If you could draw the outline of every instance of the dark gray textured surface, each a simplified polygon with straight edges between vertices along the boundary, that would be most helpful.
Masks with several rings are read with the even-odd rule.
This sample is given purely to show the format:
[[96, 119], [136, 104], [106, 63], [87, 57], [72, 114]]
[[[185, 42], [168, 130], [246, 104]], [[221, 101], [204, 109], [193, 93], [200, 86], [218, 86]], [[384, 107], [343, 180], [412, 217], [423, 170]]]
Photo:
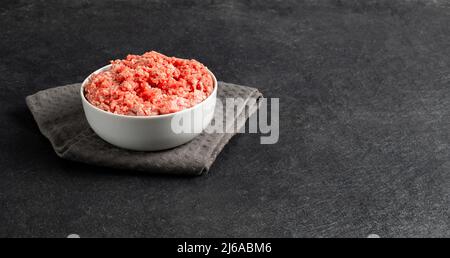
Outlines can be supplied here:
[[[449, 236], [450, 161], [450, 7], [445, 1], [291, 1], [113, 1], [2, 1], [0, 5], [0, 74], [2, 103], [0, 129], [0, 236], [47, 236], [64, 237], [72, 232], [84, 237], [107, 236], [158, 236], [315, 237], [364, 237], [372, 233], [385, 237]], [[41, 89], [79, 81], [110, 59], [119, 58], [128, 53], [140, 53], [152, 49], [176, 56], [197, 58], [212, 69], [220, 80], [259, 87], [266, 97], [280, 97], [280, 141], [277, 145], [261, 146], [257, 135], [241, 135], [234, 138], [219, 157], [207, 176], [193, 179], [166, 177], [145, 177], [132, 172], [113, 170], [68, 162], [57, 157], [48, 142], [40, 133], [25, 105], [24, 97]]]

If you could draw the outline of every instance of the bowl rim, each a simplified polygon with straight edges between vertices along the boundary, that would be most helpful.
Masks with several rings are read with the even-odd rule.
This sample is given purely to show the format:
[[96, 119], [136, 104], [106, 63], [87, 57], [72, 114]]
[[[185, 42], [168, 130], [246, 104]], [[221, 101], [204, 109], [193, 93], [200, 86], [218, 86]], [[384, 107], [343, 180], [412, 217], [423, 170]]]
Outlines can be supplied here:
[[208, 100], [214, 96], [216, 96], [217, 89], [218, 87], [218, 83], [216, 78], [214, 74], [206, 67], [207, 70], [213, 78], [214, 88], [210, 95], [206, 99], [199, 103], [189, 108], [185, 109], [172, 113], [159, 115], [145, 116], [135, 116], [119, 114], [112, 113], [99, 108], [90, 103], [85, 97], [84, 92], [84, 87], [88, 81], [92, 76], [108, 69], [113, 65], [109, 64], [100, 68], [93, 72], [88, 76], [85, 79], [82, 83], [80, 89], [80, 93], [82, 101], [87, 104], [91, 107], [105, 114], [112, 116], [125, 118], [136, 119], [154, 119], [171, 117], [182, 113], [191, 111], [201, 106]]

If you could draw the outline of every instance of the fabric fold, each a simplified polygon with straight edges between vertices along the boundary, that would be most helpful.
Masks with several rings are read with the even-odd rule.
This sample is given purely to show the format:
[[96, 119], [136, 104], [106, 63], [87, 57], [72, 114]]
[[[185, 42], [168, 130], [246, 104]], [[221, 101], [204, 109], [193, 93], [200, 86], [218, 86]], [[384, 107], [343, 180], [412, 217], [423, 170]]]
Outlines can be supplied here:
[[[64, 159], [95, 165], [114, 168], [140, 171], [150, 173], [176, 174], [183, 175], [199, 175], [207, 173], [209, 169], [221, 151], [228, 142], [245, 123], [248, 118], [256, 111], [262, 94], [255, 88], [219, 82], [217, 97], [225, 104], [227, 98], [240, 99], [235, 109], [237, 112], [226, 109], [220, 105], [216, 106], [213, 122], [221, 119], [223, 125], [230, 127], [234, 125], [236, 129], [229, 132], [211, 132], [213, 128], [207, 128], [203, 133], [184, 145], [168, 150], [153, 152], [141, 152], [122, 149], [114, 146], [104, 141], [91, 130], [84, 115], [79, 94], [80, 84], [72, 84], [40, 91], [35, 94], [26, 97], [26, 102], [41, 132], [51, 143], [56, 154]], [[233, 112], [225, 115], [224, 112]]]

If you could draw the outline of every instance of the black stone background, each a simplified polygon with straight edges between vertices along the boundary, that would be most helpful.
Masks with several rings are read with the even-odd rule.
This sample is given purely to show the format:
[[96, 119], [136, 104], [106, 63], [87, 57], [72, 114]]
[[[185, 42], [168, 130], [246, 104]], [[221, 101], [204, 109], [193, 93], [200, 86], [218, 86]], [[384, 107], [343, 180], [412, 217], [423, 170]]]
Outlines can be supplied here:
[[[382, 237], [449, 237], [450, 142], [450, 4], [446, 1], [212, 1], [2, 1], [0, 5], [0, 131], [0, 237], [64, 237], [73, 233], [88, 237], [363, 237], [376, 233]], [[49, 143], [40, 133], [25, 105], [24, 97], [39, 90], [79, 81], [111, 59], [124, 57], [128, 53], [142, 53], [148, 50], [156, 50], [169, 55], [197, 59], [208, 65], [220, 80], [257, 87], [268, 97], [280, 97], [280, 141], [274, 145], [259, 145], [259, 135], [237, 135], [225, 148], [207, 176], [192, 178], [143, 175], [135, 172], [114, 170], [65, 161], [55, 155]]]

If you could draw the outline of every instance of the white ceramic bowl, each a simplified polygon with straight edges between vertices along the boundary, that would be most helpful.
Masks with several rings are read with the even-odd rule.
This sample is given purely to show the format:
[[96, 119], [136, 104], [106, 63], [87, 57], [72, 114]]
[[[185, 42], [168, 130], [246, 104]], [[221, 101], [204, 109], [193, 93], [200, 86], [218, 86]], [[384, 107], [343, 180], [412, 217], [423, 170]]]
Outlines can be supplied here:
[[[213, 117], [217, 93], [217, 81], [214, 75], [210, 72], [214, 82], [214, 89], [210, 96], [202, 102], [190, 108], [174, 113], [155, 116], [130, 116], [111, 113], [98, 108], [87, 101], [84, 95], [84, 87], [92, 75], [109, 69], [110, 65], [99, 69], [90, 75], [83, 81], [80, 91], [84, 112], [90, 126], [96, 134], [104, 140], [116, 146], [127, 149], [141, 151], [154, 151], [168, 149], [184, 144], [191, 140], [199, 134], [209, 125]], [[189, 121], [195, 130], [184, 130], [181, 133], [179, 127], [173, 127], [174, 125], [181, 124], [180, 121], [184, 122]]]

